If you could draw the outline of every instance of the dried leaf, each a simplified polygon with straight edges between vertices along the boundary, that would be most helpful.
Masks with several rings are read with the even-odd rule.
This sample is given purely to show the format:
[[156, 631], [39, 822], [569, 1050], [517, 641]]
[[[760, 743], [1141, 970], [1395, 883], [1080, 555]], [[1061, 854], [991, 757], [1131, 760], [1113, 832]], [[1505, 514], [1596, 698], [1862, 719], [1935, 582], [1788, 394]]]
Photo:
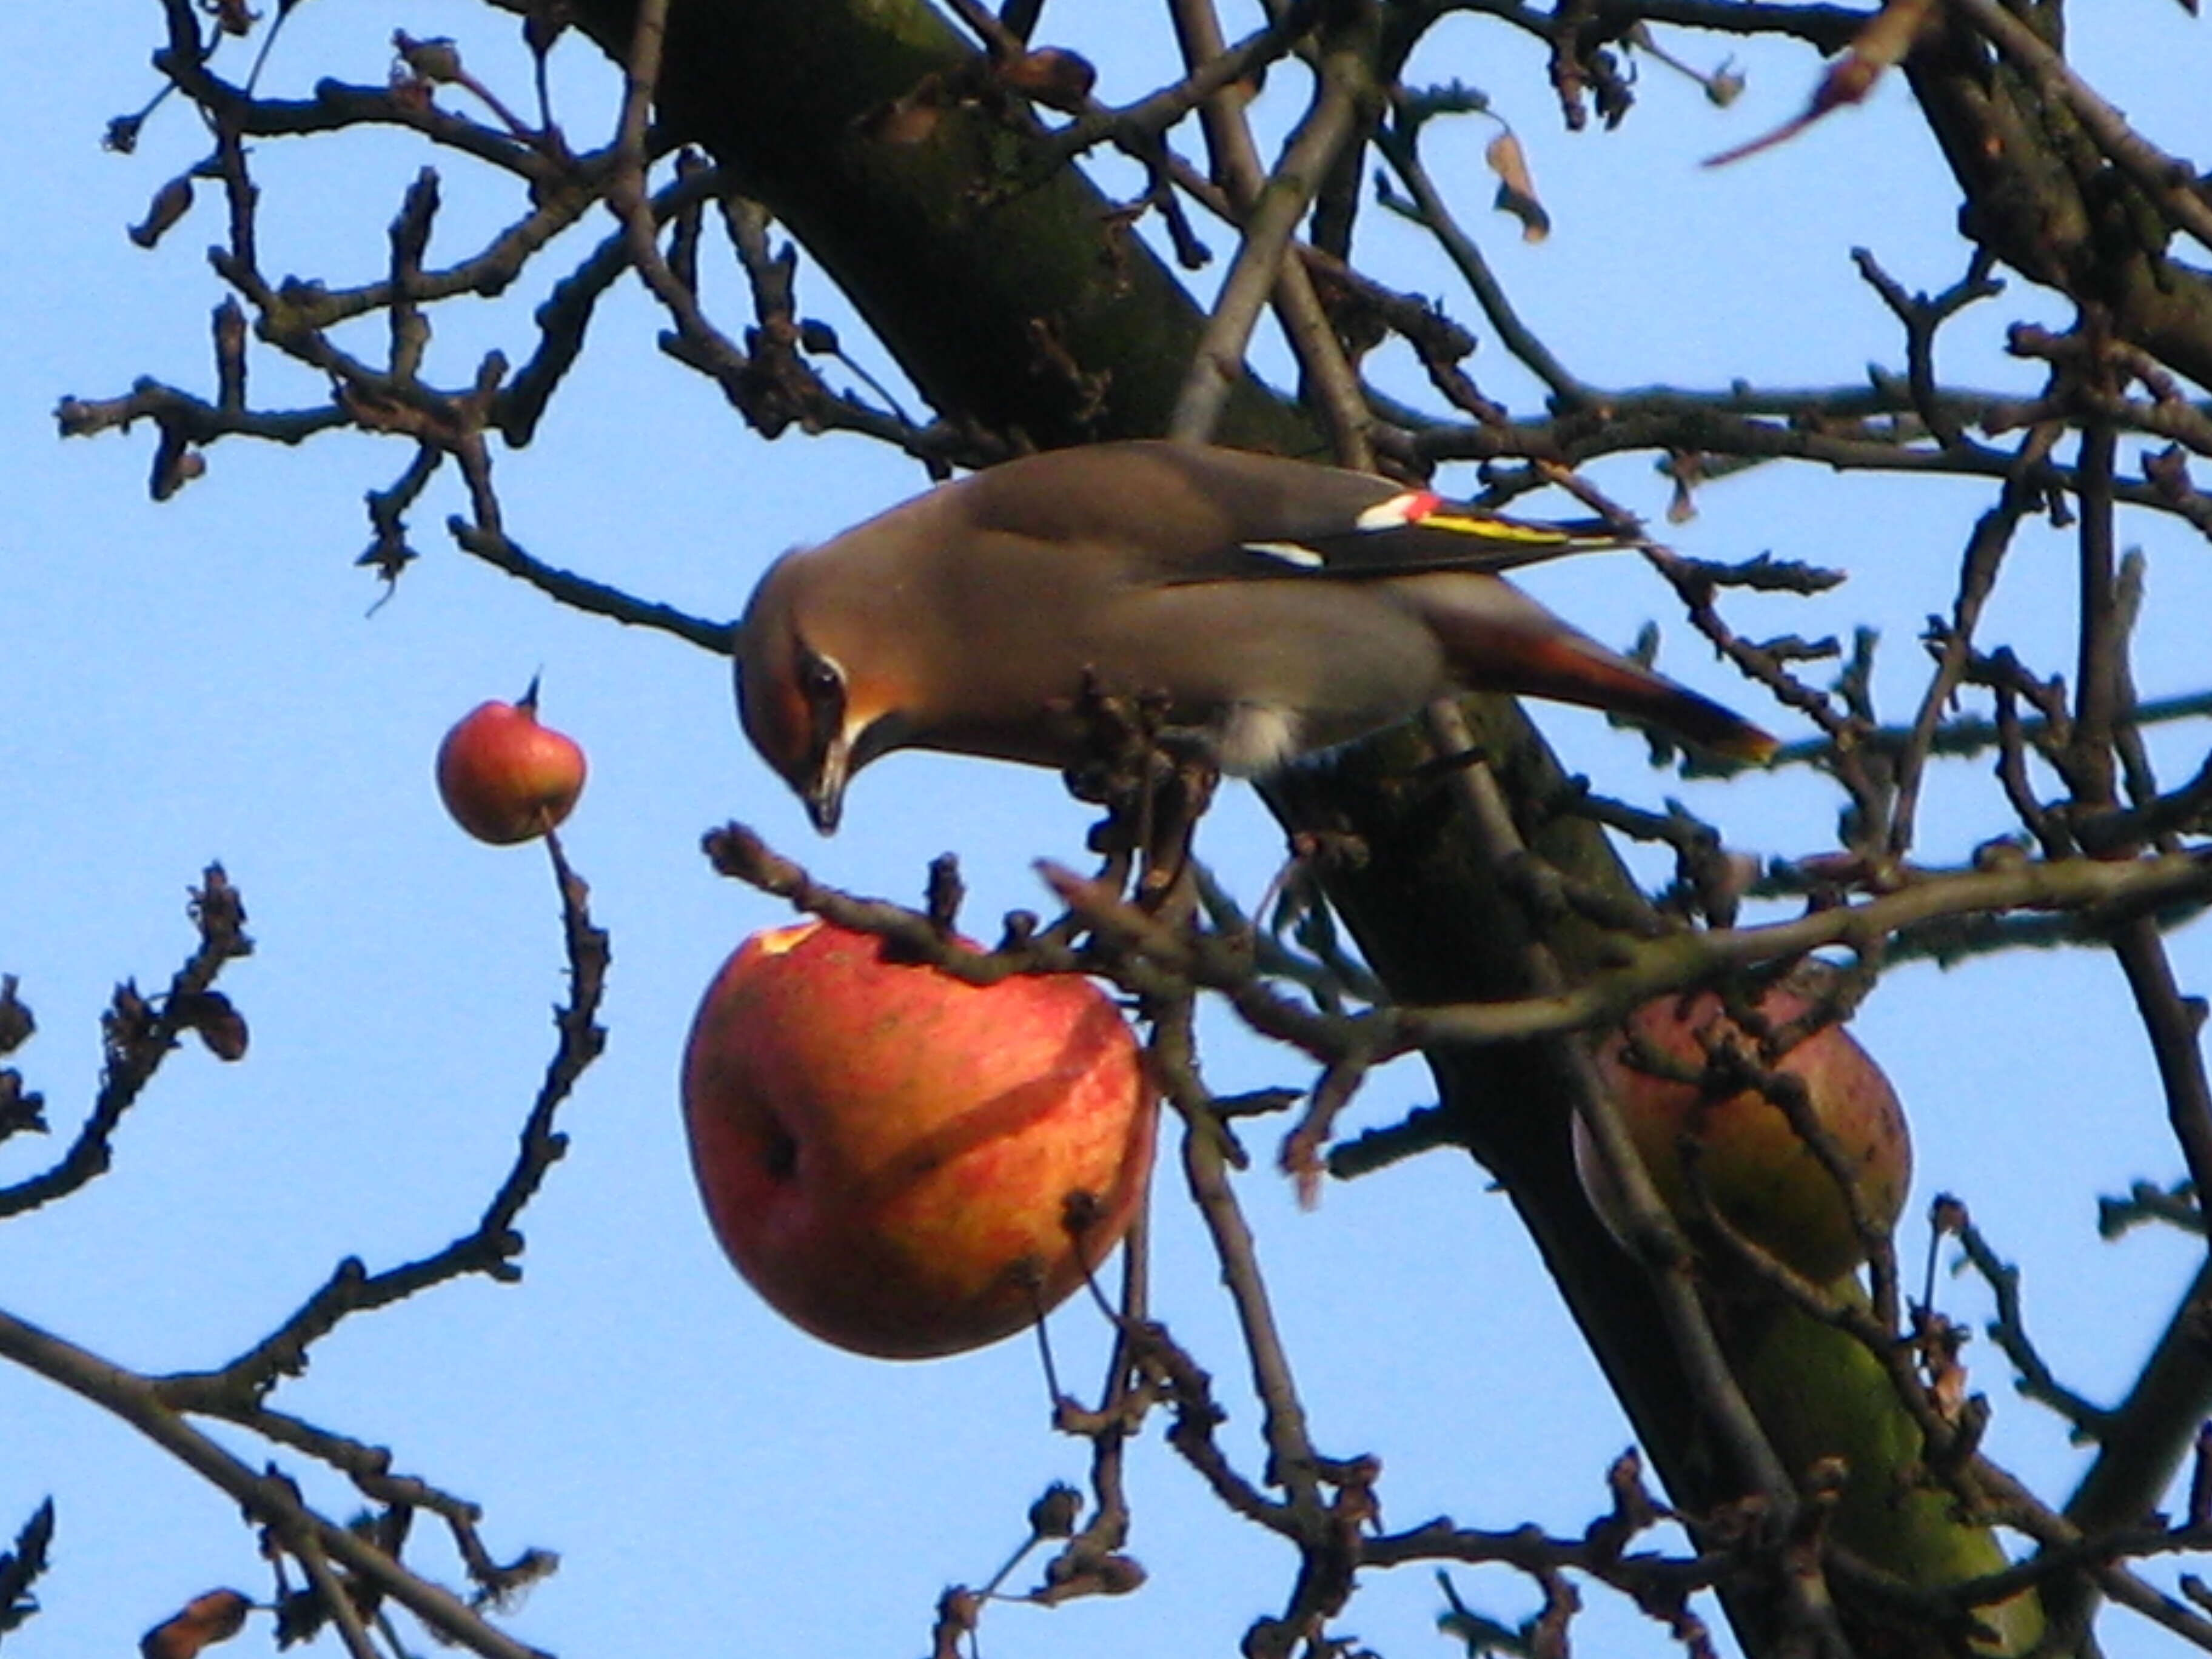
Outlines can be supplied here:
[[173, 1617], [150, 1631], [141, 1640], [143, 1659], [194, 1659], [207, 1647], [227, 1640], [239, 1633], [252, 1605], [247, 1597], [234, 1589], [220, 1589], [195, 1596]]
[[171, 1010], [179, 1021], [196, 1031], [209, 1051], [223, 1061], [236, 1061], [245, 1057], [250, 1039], [246, 1023], [227, 996], [219, 992], [210, 991], [196, 994]]
[[193, 189], [189, 174], [180, 174], [162, 185], [152, 199], [146, 218], [140, 223], [129, 228], [127, 234], [133, 243], [143, 249], [153, 249], [169, 228], [173, 228], [190, 210], [193, 202]]
[[1147, 1578], [1146, 1570], [1134, 1558], [1121, 1553], [1091, 1554], [1078, 1551], [1061, 1556], [1053, 1564], [1047, 1585], [1035, 1593], [1032, 1599], [1042, 1605], [1054, 1605], [1088, 1595], [1118, 1595], [1128, 1594], [1141, 1587]]
[[1485, 151], [1485, 161], [1500, 180], [1493, 206], [1512, 215], [1522, 222], [1524, 241], [1534, 243], [1547, 239], [1552, 225], [1547, 213], [1537, 198], [1523, 151], [1513, 132], [1505, 130], [1492, 139]]

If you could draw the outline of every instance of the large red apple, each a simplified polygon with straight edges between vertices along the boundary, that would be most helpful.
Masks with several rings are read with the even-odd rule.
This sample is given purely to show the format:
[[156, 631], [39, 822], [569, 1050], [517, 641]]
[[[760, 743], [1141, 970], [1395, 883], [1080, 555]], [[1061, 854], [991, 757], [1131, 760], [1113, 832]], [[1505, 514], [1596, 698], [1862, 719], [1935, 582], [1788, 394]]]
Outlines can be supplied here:
[[[815, 1335], [855, 1352], [885, 1358], [930, 1358], [981, 1346], [1027, 1326], [1073, 1291], [1121, 1238], [1140, 1199], [1152, 1155], [1157, 1103], [1128, 1025], [1109, 998], [1085, 980], [1018, 976], [981, 988], [927, 967], [884, 963], [877, 939], [819, 922], [757, 933], [729, 957], [703, 999], [687, 1042], [681, 1086], [693, 1162], [711, 1224], [733, 1264], [773, 1307]], [[1077, 1236], [1068, 1231], [1071, 1212], [1088, 1217]]]
[[438, 752], [435, 771], [440, 794], [452, 816], [468, 833], [493, 844], [512, 844], [535, 838], [565, 820], [580, 794], [587, 771], [583, 750], [572, 738], [538, 722], [538, 683], [534, 680], [520, 702], [487, 702], [468, 714], [447, 732]]
[[[1695, 1211], [1681, 1152], [1686, 1139], [1697, 1148], [1697, 1168], [1717, 1211], [1738, 1230], [1812, 1280], [1826, 1283], [1855, 1268], [1864, 1256], [1842, 1188], [1774, 1102], [1759, 1089], [1735, 1091], [1666, 1079], [1630, 1063], [1629, 1033], [1662, 1060], [1693, 1073], [1705, 1068], [1710, 1043], [1731, 1042], [1758, 1060], [1759, 1043], [1727, 1016], [1717, 994], [1664, 996], [1643, 1005], [1600, 1048], [1596, 1058], [1661, 1196], [1677, 1216], [1688, 1220]], [[1901, 1105], [1878, 1065], [1841, 1025], [1831, 1023], [1765, 1065], [1804, 1082], [1815, 1118], [1835, 1144], [1869, 1217], [1885, 1228], [1893, 1224], [1904, 1203], [1911, 1169], [1909, 1135]], [[1621, 1207], [1579, 1118], [1574, 1125], [1577, 1166], [1595, 1206], [1619, 1235]], [[1757, 1006], [1772, 1029], [1791, 1024], [1811, 1006], [1804, 991], [1785, 983], [1771, 988]]]

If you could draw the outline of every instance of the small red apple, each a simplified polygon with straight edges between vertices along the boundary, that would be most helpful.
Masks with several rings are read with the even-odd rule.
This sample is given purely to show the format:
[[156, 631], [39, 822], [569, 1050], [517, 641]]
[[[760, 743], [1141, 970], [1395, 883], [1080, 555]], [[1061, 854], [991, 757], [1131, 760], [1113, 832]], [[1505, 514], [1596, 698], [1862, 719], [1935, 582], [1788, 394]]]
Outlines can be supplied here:
[[1120, 1241], [1139, 1203], [1152, 1156], [1157, 1105], [1127, 1023], [1103, 992], [1079, 978], [1018, 976], [981, 988], [928, 967], [886, 963], [876, 938], [814, 921], [753, 935], [726, 960], [697, 1011], [684, 1054], [681, 1089], [694, 1165], [711, 1225], [734, 1266], [771, 1305], [803, 1328], [837, 1346], [879, 1358], [927, 1358], [978, 1347], [1026, 1327], [1073, 1291]]
[[493, 700], [479, 706], [447, 732], [435, 761], [439, 792], [452, 817], [471, 835], [492, 844], [513, 844], [535, 838], [565, 820], [580, 793], [587, 771], [583, 750], [572, 738], [537, 721], [538, 684], [535, 678], [521, 700], [514, 705]]
[[[1730, 1041], [1757, 1060], [1759, 1044], [1725, 1014], [1719, 997], [1711, 992], [1662, 997], [1644, 1004], [1600, 1047], [1596, 1059], [1662, 1200], [1678, 1217], [1688, 1220], [1696, 1211], [1680, 1153], [1686, 1137], [1698, 1147], [1698, 1170], [1718, 1212], [1741, 1232], [1808, 1278], [1825, 1284], [1855, 1268], [1864, 1257], [1842, 1190], [1776, 1103], [1757, 1089], [1730, 1092], [1658, 1076], [1630, 1062], [1628, 1032], [1663, 1061], [1694, 1073], [1705, 1066], [1710, 1041]], [[1879, 1066], [1840, 1024], [1831, 1023], [1766, 1065], [1805, 1083], [1815, 1118], [1838, 1146], [1872, 1220], [1893, 1225], [1904, 1203], [1911, 1172], [1910, 1137], [1901, 1106]], [[1621, 1204], [1579, 1119], [1574, 1123], [1576, 1159], [1585, 1192], [1618, 1237], [1622, 1231]], [[1787, 1026], [1812, 1006], [1807, 992], [1785, 983], [1770, 988], [1757, 1007], [1770, 1027]]]

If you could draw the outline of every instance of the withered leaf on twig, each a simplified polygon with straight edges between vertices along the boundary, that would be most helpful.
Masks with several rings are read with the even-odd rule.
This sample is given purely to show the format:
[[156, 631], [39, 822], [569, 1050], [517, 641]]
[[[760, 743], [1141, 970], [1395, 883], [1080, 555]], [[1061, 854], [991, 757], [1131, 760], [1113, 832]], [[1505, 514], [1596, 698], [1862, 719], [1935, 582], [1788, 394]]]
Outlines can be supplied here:
[[179, 1000], [172, 1010], [179, 1022], [195, 1030], [210, 1053], [227, 1062], [243, 1059], [250, 1040], [247, 1024], [226, 994], [215, 991], [205, 991]]
[[193, 188], [189, 173], [171, 179], [154, 195], [145, 219], [126, 231], [131, 241], [139, 247], [150, 250], [157, 245], [164, 234], [186, 215], [193, 203]]
[[1537, 197], [1523, 150], [1510, 130], [1499, 132], [1485, 149], [1485, 161], [1500, 181], [1493, 205], [1499, 210], [1510, 213], [1521, 221], [1524, 242], [1540, 242], [1547, 237], [1552, 225], [1548, 214]]
[[139, 1645], [143, 1659], [194, 1659], [207, 1647], [227, 1640], [239, 1632], [252, 1604], [246, 1596], [234, 1589], [217, 1589], [192, 1598], [178, 1613], [146, 1633]]

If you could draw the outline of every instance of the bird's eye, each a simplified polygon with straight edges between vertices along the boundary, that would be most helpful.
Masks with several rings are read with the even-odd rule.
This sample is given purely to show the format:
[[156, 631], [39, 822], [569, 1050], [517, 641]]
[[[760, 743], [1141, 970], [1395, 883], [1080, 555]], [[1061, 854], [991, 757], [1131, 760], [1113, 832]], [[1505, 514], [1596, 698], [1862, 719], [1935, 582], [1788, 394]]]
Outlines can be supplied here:
[[809, 655], [802, 664], [800, 672], [802, 687], [810, 700], [821, 701], [837, 696], [842, 690], [842, 676], [834, 664], [821, 657]]

